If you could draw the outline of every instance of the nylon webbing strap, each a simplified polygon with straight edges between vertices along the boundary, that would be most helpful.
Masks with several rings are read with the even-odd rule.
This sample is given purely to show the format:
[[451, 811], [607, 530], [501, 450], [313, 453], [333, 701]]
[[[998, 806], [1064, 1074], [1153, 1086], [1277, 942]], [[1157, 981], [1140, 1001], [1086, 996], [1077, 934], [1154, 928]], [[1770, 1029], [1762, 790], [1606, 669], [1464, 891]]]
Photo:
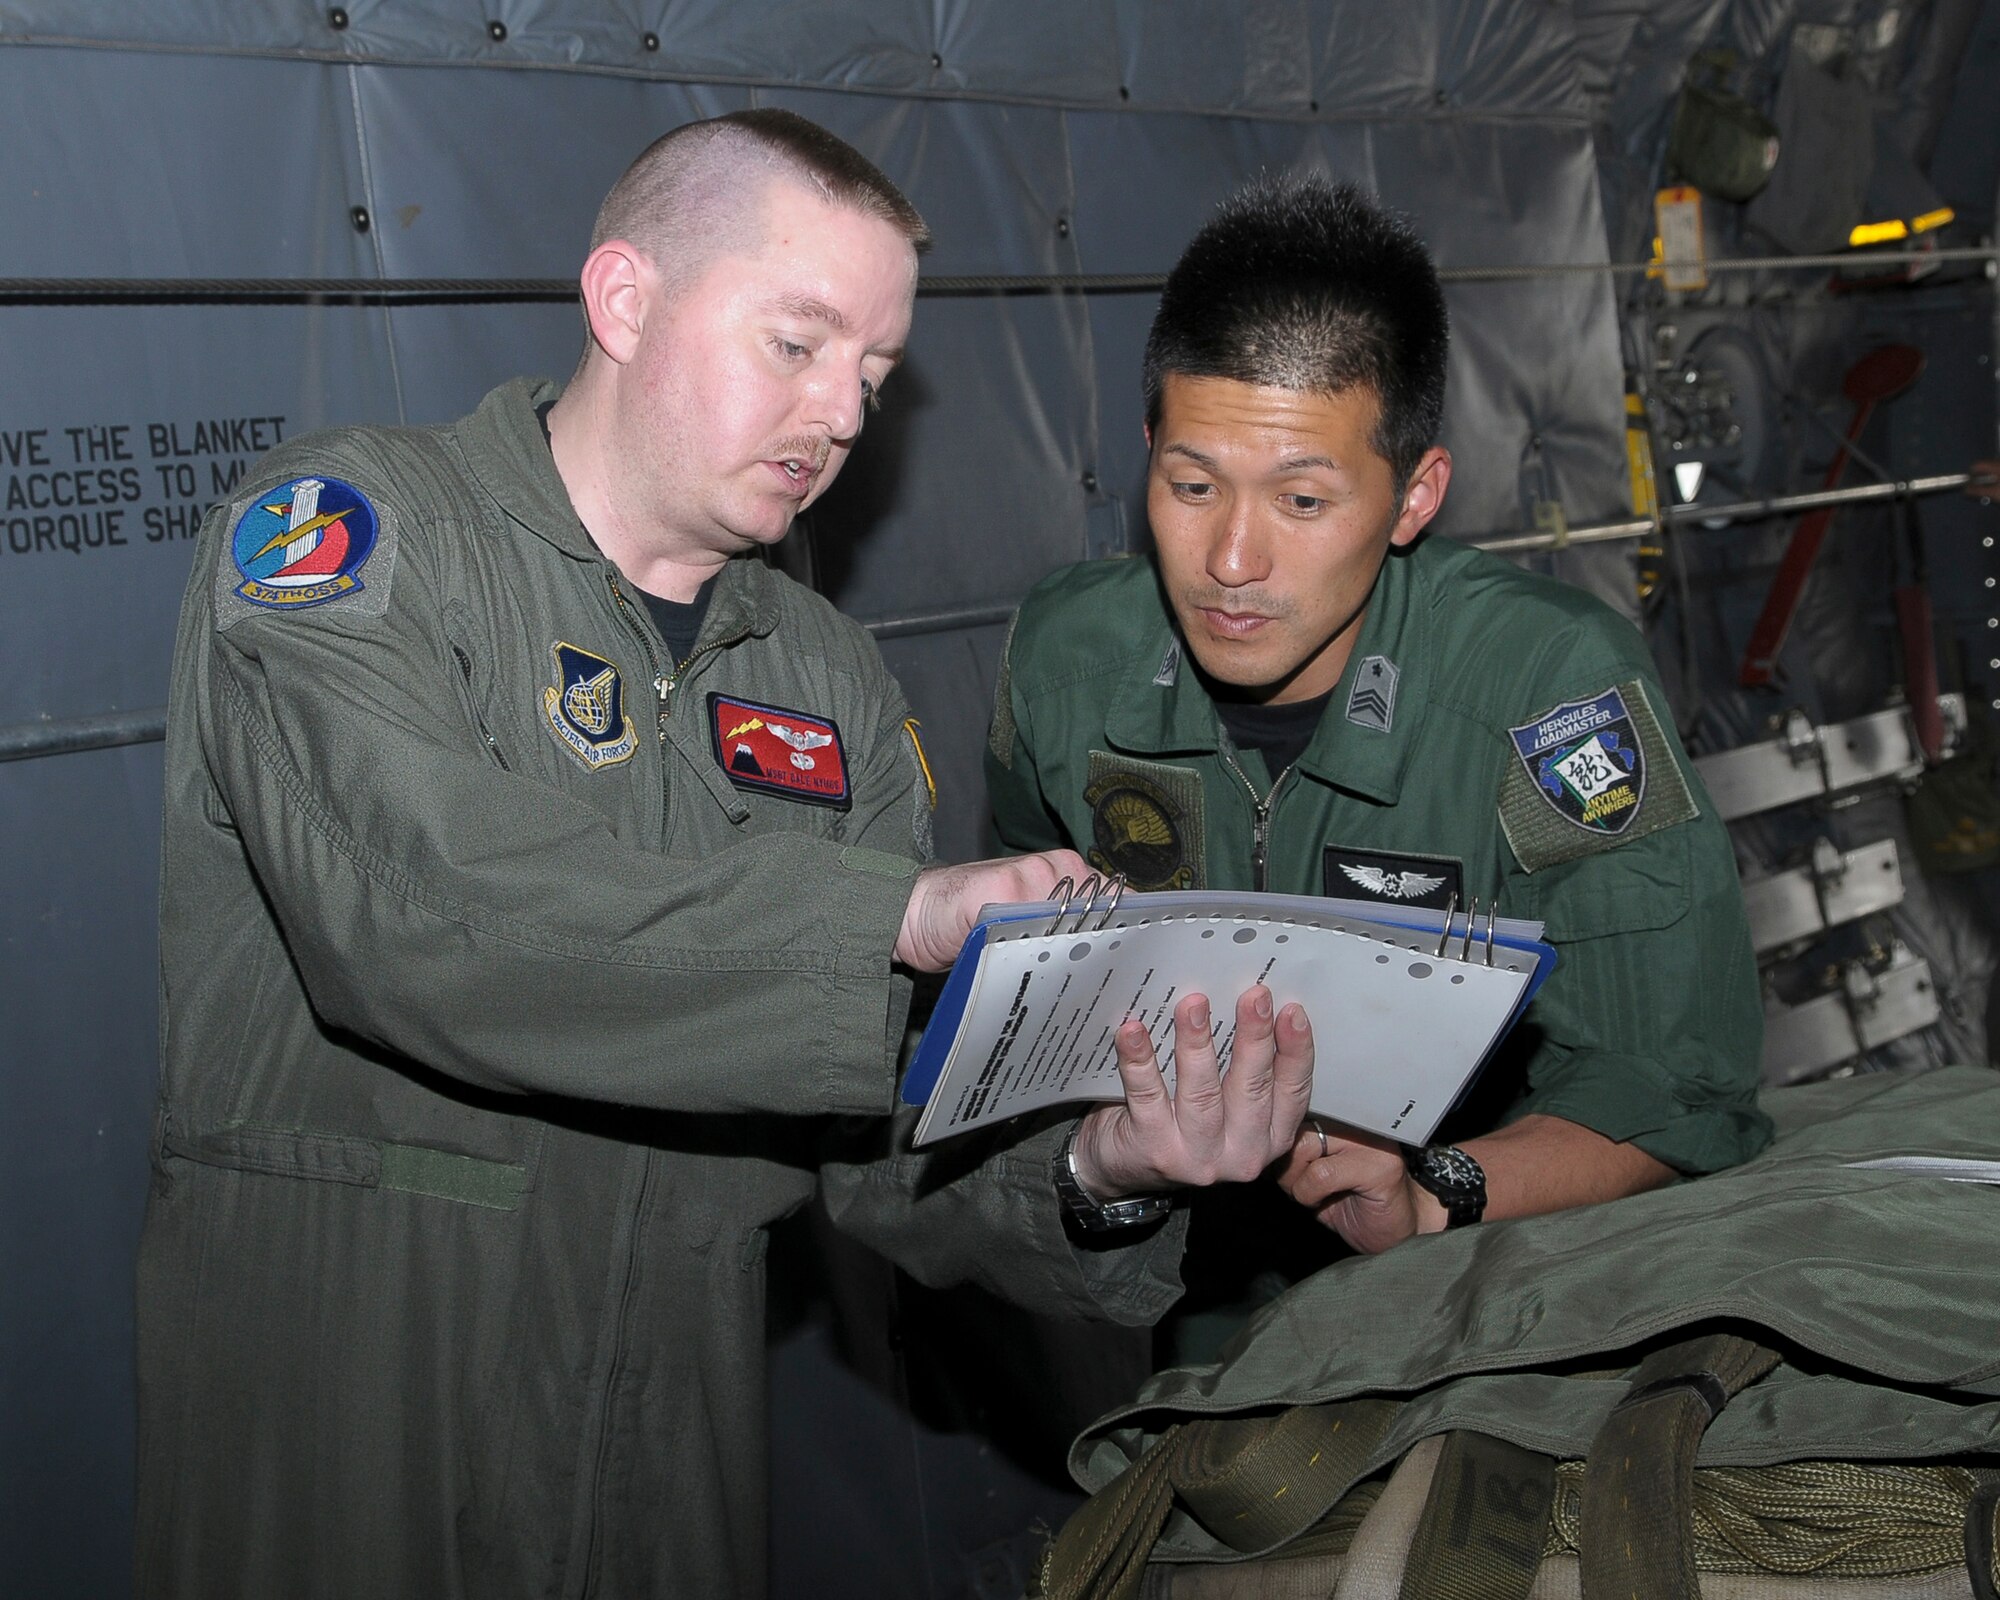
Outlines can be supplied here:
[[1965, 1526], [1965, 1544], [1966, 1562], [1974, 1600], [2000, 1600], [2000, 1473], [1982, 1472], [1980, 1485], [1968, 1502]]
[[1703, 1433], [1727, 1399], [1777, 1364], [1778, 1355], [1736, 1335], [1717, 1334], [1686, 1341], [1648, 1355], [1635, 1372], [1627, 1394], [1606, 1419], [1589, 1448], [1581, 1494], [1579, 1538], [1580, 1576], [1584, 1600], [1701, 1600], [1692, 1542], [1694, 1460]]
[[1245, 1555], [1272, 1549], [1310, 1528], [1360, 1478], [1402, 1406], [1400, 1402], [1365, 1399], [1291, 1408], [1267, 1417], [1206, 1419], [1173, 1425], [1142, 1456], [1075, 1513], [1060, 1532], [1049, 1558], [1042, 1590], [1049, 1600], [1132, 1600], [1140, 1591], [1144, 1569], [1176, 1495], [1212, 1536]]
[[1400, 1600], [1527, 1600], [1539, 1568], [1551, 1518], [1556, 1486], [1555, 1461], [1550, 1457], [1489, 1435], [1456, 1430], [1446, 1436], [1411, 1543], [1399, 1593]]
[[1235, 1550], [1249, 1554], [1273, 1549], [1308, 1529], [1361, 1475], [1401, 1407], [1399, 1402], [1366, 1399], [1290, 1408], [1270, 1417], [1210, 1420], [1183, 1427], [1173, 1481], [1180, 1499], [1209, 1533]]
[[1173, 1503], [1169, 1464], [1181, 1425], [1170, 1426], [1146, 1453], [1085, 1502], [1065, 1523], [1048, 1558], [1041, 1591], [1049, 1600], [1130, 1600], [1138, 1594], [1145, 1564]]

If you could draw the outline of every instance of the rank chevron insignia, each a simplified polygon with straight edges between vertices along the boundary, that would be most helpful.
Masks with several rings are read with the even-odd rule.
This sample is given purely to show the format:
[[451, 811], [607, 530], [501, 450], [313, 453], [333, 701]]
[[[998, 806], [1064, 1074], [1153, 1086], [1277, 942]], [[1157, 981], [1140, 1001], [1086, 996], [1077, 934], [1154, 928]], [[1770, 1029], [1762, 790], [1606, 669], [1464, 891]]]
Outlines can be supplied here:
[[1376, 655], [1366, 658], [1358, 665], [1346, 709], [1346, 719], [1354, 724], [1383, 733], [1391, 732], [1399, 677], [1399, 669], [1385, 656]]

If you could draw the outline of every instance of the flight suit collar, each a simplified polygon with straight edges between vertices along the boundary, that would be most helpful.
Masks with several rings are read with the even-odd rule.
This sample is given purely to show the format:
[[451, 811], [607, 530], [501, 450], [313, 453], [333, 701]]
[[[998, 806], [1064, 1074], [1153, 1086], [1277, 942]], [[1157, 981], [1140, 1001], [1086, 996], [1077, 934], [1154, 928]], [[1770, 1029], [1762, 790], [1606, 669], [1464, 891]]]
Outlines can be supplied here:
[[1217, 751], [1221, 738], [1220, 722], [1176, 628], [1166, 601], [1161, 597], [1156, 626], [1141, 641], [1105, 714], [1106, 737], [1114, 749], [1152, 755]]
[[476, 410], [456, 430], [469, 467], [500, 511], [518, 525], [579, 560], [602, 559], [572, 504], [537, 415], [537, 408], [559, 397], [561, 387], [549, 381], [517, 378], [489, 392]]
[[[1420, 546], [1390, 553], [1372, 593], [1357, 644], [1299, 767], [1314, 777], [1380, 802], [1395, 803], [1429, 706], [1432, 589]], [[1151, 756], [1217, 752], [1222, 740], [1220, 720], [1162, 599], [1158, 625], [1136, 650], [1105, 716], [1106, 737], [1114, 749]], [[1388, 672], [1369, 672], [1375, 705], [1383, 699], [1383, 678], [1393, 675], [1394, 689], [1384, 728], [1382, 715], [1356, 703], [1357, 678], [1376, 660], [1388, 663]]]
[[[576, 559], [596, 563], [617, 575], [577, 515], [556, 465], [537, 410], [560, 396], [561, 386], [547, 380], [517, 378], [491, 391], [456, 430], [469, 467], [499, 510], [516, 524]], [[772, 633], [780, 620], [778, 585], [784, 580], [753, 555], [726, 562], [702, 628], [702, 641]], [[630, 586], [621, 575], [614, 580]]]
[[1387, 805], [1396, 802], [1428, 712], [1434, 650], [1433, 592], [1428, 561], [1422, 545], [1389, 553], [1370, 600], [1356, 645], [1298, 767], [1309, 775]]

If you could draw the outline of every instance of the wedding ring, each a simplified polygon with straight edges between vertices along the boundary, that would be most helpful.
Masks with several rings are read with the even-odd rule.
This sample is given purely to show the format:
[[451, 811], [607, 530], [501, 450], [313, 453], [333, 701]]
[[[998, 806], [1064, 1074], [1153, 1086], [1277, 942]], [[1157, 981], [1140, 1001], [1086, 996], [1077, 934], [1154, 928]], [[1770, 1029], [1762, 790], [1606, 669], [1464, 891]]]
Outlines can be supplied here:
[[1326, 1157], [1329, 1153], [1328, 1139], [1324, 1128], [1316, 1118], [1308, 1118], [1313, 1132], [1317, 1135], [1319, 1142], [1319, 1157]]

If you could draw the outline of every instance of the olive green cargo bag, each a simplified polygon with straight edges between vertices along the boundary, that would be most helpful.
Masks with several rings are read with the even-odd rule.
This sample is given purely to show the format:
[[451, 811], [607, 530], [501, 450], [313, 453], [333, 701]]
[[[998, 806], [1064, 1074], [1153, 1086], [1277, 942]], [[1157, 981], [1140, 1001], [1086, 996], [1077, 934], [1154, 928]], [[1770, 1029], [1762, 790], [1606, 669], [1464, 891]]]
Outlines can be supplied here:
[[2000, 1484], [2000, 1187], [1860, 1163], [1911, 1157], [2000, 1162], [2000, 1073], [1949, 1067], [1921, 1075], [1865, 1077], [1767, 1093], [1779, 1136], [1766, 1154], [1735, 1170], [1605, 1206], [1440, 1235], [1328, 1268], [1263, 1309], [1219, 1365], [1166, 1371], [1076, 1441], [1071, 1471], [1094, 1495], [1053, 1541], [1038, 1586], [1052, 1600], [1665, 1600], [1892, 1600], [1996, 1596]]

